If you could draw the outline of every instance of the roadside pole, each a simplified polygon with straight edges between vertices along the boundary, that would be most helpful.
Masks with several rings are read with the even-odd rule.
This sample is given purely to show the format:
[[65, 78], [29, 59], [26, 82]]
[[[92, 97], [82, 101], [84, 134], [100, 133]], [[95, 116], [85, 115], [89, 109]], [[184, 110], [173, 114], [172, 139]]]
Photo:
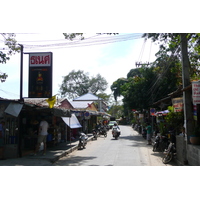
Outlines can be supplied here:
[[[24, 55], [23, 47], [24, 49], [23, 45], [19, 44], [19, 45], [21, 48], [21, 52], [20, 67], [20, 101], [22, 104], [24, 100], [23, 99], [23, 53]], [[23, 124], [22, 123], [22, 119], [21, 115], [19, 115], [18, 128], [18, 149], [19, 157], [22, 157], [22, 151], [21, 147], [22, 143], [22, 135], [21, 137], [22, 132], [22, 128], [21, 128]]]
[[[185, 128], [187, 136], [187, 143], [191, 143], [189, 141], [189, 137], [192, 133], [194, 128], [193, 125], [193, 116], [192, 109], [193, 111], [192, 104], [192, 95], [190, 90], [183, 90], [183, 94], [184, 110], [184, 120]], [[189, 71], [190, 65], [188, 55], [188, 48], [187, 33], [182, 33], [181, 36], [181, 46], [182, 64], [182, 75], [183, 89], [190, 85], [191, 84], [190, 80]]]
[[19, 45], [21, 48], [21, 52], [20, 67], [20, 101], [24, 100], [23, 99], [22, 95], [23, 91], [23, 52], [24, 54], [23, 49], [24, 48], [23, 45], [19, 44]]

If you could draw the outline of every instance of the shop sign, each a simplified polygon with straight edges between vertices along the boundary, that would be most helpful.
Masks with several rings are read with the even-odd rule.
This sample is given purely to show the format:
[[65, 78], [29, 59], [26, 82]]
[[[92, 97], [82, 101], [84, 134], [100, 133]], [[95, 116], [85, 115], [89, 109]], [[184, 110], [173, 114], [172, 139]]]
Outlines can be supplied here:
[[85, 112], [84, 115], [85, 119], [90, 119], [90, 113], [89, 112]]
[[155, 116], [155, 112], [156, 112], [155, 108], [150, 108], [150, 114], [153, 116]]
[[29, 89], [28, 94], [29, 98], [51, 98], [52, 96], [52, 52], [44, 52], [40, 53], [29, 53]]
[[193, 104], [200, 104], [200, 82], [198, 81], [194, 81], [196, 82], [192, 82], [192, 90]]
[[181, 97], [179, 98], [174, 98], [172, 99], [172, 103], [174, 110], [174, 112], [182, 112], [183, 110], [183, 98]]

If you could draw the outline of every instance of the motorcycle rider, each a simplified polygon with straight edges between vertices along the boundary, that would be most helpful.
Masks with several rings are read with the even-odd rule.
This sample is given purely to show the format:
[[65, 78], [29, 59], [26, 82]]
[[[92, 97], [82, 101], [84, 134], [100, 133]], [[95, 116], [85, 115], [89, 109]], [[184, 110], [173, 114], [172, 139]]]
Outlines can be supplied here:
[[117, 128], [118, 137], [120, 135], [121, 133], [121, 132], [119, 127], [116, 122], [115, 124], [114, 122], [113, 128]]

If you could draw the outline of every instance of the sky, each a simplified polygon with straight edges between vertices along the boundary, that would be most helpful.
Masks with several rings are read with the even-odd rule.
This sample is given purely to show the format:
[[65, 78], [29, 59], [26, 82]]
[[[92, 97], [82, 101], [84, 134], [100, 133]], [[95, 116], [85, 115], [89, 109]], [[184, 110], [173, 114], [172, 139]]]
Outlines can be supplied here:
[[[52, 95], [59, 94], [59, 89], [64, 77], [69, 74], [73, 69], [74, 71], [82, 70], [89, 73], [89, 76], [96, 76], [98, 73], [108, 81], [108, 87], [106, 91], [107, 94], [111, 94], [110, 86], [111, 86], [113, 82], [122, 77], [126, 78], [128, 72], [135, 67], [135, 62], [151, 62], [155, 60], [155, 54], [158, 50], [158, 46], [148, 40], [144, 44], [144, 38], [138, 38], [143, 33], [120, 33], [117, 35], [98, 35], [95, 33], [84, 33], [85, 40], [80, 41], [76, 40], [71, 42], [69, 40], [65, 40], [63, 33], [16, 33], [16, 39], [19, 43], [24, 45], [24, 53], [33, 52], [53, 52], [53, 88]], [[0, 97], [11, 99], [18, 99], [20, 94], [20, 52], [10, 57], [12, 58], [5, 64], [0, 64], [0, 71], [8, 74], [8, 77], [4, 83], [0, 83]], [[28, 97], [28, 54], [24, 54], [23, 65], [23, 97]], [[6, 47], [2, 42], [3, 38], [0, 38], [0, 49]], [[46, 47], [39, 47], [35, 45], [44, 45], [46, 44], [50, 45]]]

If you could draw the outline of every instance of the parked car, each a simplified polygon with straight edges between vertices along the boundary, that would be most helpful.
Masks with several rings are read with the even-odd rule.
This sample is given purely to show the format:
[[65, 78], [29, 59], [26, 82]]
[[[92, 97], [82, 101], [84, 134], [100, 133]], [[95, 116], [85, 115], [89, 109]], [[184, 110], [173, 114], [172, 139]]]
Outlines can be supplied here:
[[108, 125], [111, 130], [113, 126], [113, 125], [118, 122], [114, 121], [110, 121]]

